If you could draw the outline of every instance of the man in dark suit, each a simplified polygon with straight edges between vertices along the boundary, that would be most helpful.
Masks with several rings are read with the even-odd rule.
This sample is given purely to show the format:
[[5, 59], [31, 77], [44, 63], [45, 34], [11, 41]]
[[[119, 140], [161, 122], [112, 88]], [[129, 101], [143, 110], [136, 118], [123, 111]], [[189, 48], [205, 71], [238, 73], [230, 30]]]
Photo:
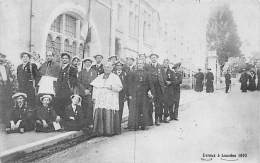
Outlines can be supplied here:
[[204, 91], [203, 90], [203, 87], [204, 75], [201, 71], [200, 67], [198, 70], [198, 74], [197, 72], [194, 76], [196, 80], [195, 89], [195, 91], [200, 92]]
[[166, 84], [165, 83], [165, 77], [163, 74], [163, 70], [162, 66], [158, 63], [158, 60], [159, 56], [158, 55], [153, 53], [153, 54], [150, 55], [151, 63], [152, 64], [147, 65], [147, 70], [151, 75], [151, 77], [154, 89], [155, 89], [154, 98], [153, 97], [154, 102], [155, 112], [155, 125], [160, 125], [159, 122], [162, 122], [163, 104], [163, 96], [165, 89]]
[[240, 88], [242, 92], [247, 92], [248, 86], [249, 74], [248, 76], [247, 72], [245, 68], [241, 70], [244, 71], [242, 73], [239, 80], [241, 84], [241, 87]]
[[126, 59], [127, 61], [127, 65], [126, 63], [123, 67], [123, 71], [125, 71], [127, 73], [134, 71], [135, 69], [134, 63], [135, 59], [132, 57], [127, 57]]
[[225, 81], [226, 87], [225, 92], [228, 93], [231, 83], [231, 73], [230, 75], [229, 71], [228, 69], [225, 75]]
[[12, 83], [14, 78], [12, 74], [9, 66], [7, 66], [5, 58], [7, 57], [4, 54], [0, 53], [0, 122], [4, 123], [5, 124], [7, 123], [7, 119], [8, 115], [7, 114], [11, 106], [11, 102], [12, 88]]
[[96, 64], [91, 67], [97, 72], [97, 75], [99, 75], [105, 72], [104, 71], [104, 70], [102, 62], [103, 58], [103, 56], [101, 55], [95, 55], [94, 57], [96, 61]]
[[174, 73], [173, 74], [173, 82], [172, 80], [173, 88], [173, 95], [174, 109], [174, 113], [170, 107], [170, 118], [171, 120], [175, 119], [173, 120], [178, 120], [178, 111], [180, 99], [180, 86], [182, 83], [182, 75], [180, 71], [179, 71], [181, 64], [182, 63], [178, 63], [174, 65], [173, 68]]
[[87, 58], [83, 60], [83, 65], [84, 63], [83, 69], [79, 72], [78, 76], [79, 86], [79, 94], [82, 98], [82, 108], [84, 112], [85, 117], [87, 121], [87, 125], [89, 126], [93, 125], [93, 103], [92, 98], [93, 86], [89, 84], [97, 77], [97, 73], [96, 70], [92, 67], [91, 66], [93, 61], [89, 58]]
[[65, 111], [64, 124], [64, 129], [67, 131], [77, 131], [85, 129], [86, 125], [86, 123], [84, 117], [83, 111], [80, 105], [82, 100], [80, 96], [78, 95], [72, 95], [71, 97], [71, 101], [72, 103], [66, 107]]
[[122, 120], [122, 119], [124, 104], [124, 103], [126, 99], [126, 78], [127, 74], [124, 70], [123, 72], [123, 62], [122, 64], [119, 60], [116, 64], [115, 62], [115, 69], [113, 71], [114, 74], [118, 75], [122, 83], [123, 87], [123, 88], [119, 93], [119, 114], [120, 124]]
[[62, 64], [57, 81], [56, 96], [55, 107], [54, 107], [57, 114], [61, 116], [63, 118], [65, 113], [64, 111], [65, 107], [69, 104], [70, 100], [70, 96], [74, 93], [74, 89], [77, 84], [77, 71], [74, 67], [70, 65], [70, 55], [67, 53], [62, 53], [61, 56]]
[[27, 96], [28, 105], [32, 108], [34, 108], [35, 104], [36, 88], [40, 79], [40, 74], [37, 68], [37, 65], [33, 63], [30, 62], [31, 54], [26, 52], [22, 52], [20, 55], [20, 57], [22, 60], [22, 64], [20, 64], [17, 68], [18, 91], [25, 93]]
[[169, 64], [169, 59], [165, 59], [163, 62], [163, 67], [164, 73], [166, 77], [165, 76], [166, 82], [166, 86], [164, 96], [164, 103], [163, 114], [164, 116], [163, 121], [164, 123], [168, 123], [168, 121], [167, 119], [169, 115], [170, 110], [174, 109], [173, 108], [174, 100], [173, 102], [172, 98], [174, 95], [173, 87], [174, 77], [174, 72], [170, 69]]
[[214, 85], [213, 84], [214, 80], [214, 76], [212, 72], [211, 73], [211, 68], [206, 69], [208, 70], [208, 71], [205, 76], [206, 84], [206, 92], [209, 93], [213, 93], [214, 91]]

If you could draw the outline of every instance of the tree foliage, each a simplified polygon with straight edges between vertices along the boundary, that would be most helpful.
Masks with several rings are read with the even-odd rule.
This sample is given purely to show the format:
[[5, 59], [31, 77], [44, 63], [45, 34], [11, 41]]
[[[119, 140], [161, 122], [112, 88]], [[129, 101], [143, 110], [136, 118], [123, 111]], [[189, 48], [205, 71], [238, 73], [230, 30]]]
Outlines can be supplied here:
[[215, 50], [217, 54], [218, 58], [220, 64], [223, 65], [228, 61], [228, 58], [233, 57], [237, 57], [241, 56], [241, 52], [240, 50], [241, 44], [240, 39], [237, 33], [237, 28], [233, 18], [232, 11], [230, 10], [228, 5], [224, 4], [216, 8], [216, 10], [212, 11], [209, 20], [208, 20], [206, 37], [207, 39], [207, 46], [208, 50], [213, 51]]

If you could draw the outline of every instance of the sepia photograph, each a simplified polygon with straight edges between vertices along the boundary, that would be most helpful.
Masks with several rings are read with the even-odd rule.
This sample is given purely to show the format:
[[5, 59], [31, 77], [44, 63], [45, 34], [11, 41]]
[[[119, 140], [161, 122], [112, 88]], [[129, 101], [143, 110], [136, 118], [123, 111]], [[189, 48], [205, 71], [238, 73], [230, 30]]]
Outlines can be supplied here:
[[230, 162], [241, 163], [260, 163], [260, 0], [0, 0], [0, 163], [202, 163], [226, 163]]

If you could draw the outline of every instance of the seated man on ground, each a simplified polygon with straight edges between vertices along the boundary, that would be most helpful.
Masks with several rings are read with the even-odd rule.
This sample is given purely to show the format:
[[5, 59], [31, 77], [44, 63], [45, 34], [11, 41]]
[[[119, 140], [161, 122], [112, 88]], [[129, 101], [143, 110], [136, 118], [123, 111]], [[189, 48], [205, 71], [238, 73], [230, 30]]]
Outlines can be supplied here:
[[58, 116], [53, 108], [54, 107], [49, 106], [50, 103], [52, 99], [52, 96], [50, 95], [42, 95], [42, 97], [40, 97], [40, 100], [42, 104], [36, 111], [36, 116], [35, 131], [38, 132], [49, 132], [61, 130], [60, 121], [61, 120], [60, 116]]
[[71, 98], [72, 103], [65, 108], [65, 114], [64, 125], [64, 129], [67, 131], [78, 131], [84, 129], [84, 128], [86, 125], [83, 112], [81, 105], [82, 98], [78, 95], [74, 94], [76, 95], [72, 95]]
[[11, 133], [23, 133], [26, 131], [30, 131], [34, 129], [34, 117], [33, 110], [28, 107], [26, 99], [27, 99], [27, 95], [24, 93], [17, 93], [13, 95], [12, 98], [14, 101], [14, 106], [10, 113], [9, 123], [7, 126], [6, 131], [8, 134]]

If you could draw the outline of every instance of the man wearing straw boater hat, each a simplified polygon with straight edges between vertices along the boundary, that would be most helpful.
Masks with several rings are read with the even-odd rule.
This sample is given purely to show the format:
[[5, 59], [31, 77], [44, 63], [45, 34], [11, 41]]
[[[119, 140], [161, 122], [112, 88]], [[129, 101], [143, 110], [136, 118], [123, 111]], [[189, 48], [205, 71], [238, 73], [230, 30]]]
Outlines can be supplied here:
[[87, 124], [88, 126], [93, 125], [93, 106], [92, 95], [93, 87], [89, 84], [97, 77], [97, 73], [95, 69], [91, 66], [93, 62], [94, 61], [90, 58], [87, 58], [83, 60], [82, 65], [83, 63], [83, 67], [82, 71], [80, 71], [78, 75], [79, 88], [79, 94], [82, 98], [82, 108], [84, 112], [85, 117], [87, 121]]
[[75, 94], [70, 97], [71, 104], [68, 105], [65, 110], [64, 125], [64, 129], [68, 131], [77, 131], [81, 130], [85, 128], [86, 123], [83, 112], [83, 111], [81, 106], [82, 98], [78, 95]]
[[19, 91], [24, 93], [27, 94], [28, 105], [32, 107], [32, 109], [35, 105], [35, 102], [36, 88], [40, 79], [40, 74], [37, 68], [37, 65], [33, 63], [30, 62], [31, 56], [32, 55], [28, 52], [22, 52], [20, 55], [21, 61], [22, 59], [22, 64], [21, 64], [17, 67], [17, 71], [18, 89]]
[[[41, 96], [40, 99], [42, 105], [36, 109], [36, 118], [35, 131], [38, 132], [50, 132], [61, 129], [61, 127], [59, 123], [61, 119], [60, 116], [58, 116], [53, 108], [53, 107], [50, 106], [50, 104], [52, 100], [53, 99], [51, 95], [46, 94]], [[58, 128], [56, 127], [59, 126]]]
[[12, 83], [13, 79], [10, 68], [6, 65], [6, 59], [5, 61], [6, 55], [0, 53], [0, 122], [6, 123], [7, 119], [7, 113], [8, 111], [11, 106], [11, 101], [12, 87]]
[[160, 125], [159, 122], [162, 122], [163, 102], [163, 97], [165, 86], [165, 78], [163, 75], [163, 69], [161, 65], [158, 62], [159, 55], [153, 53], [150, 55], [151, 63], [147, 67], [148, 72], [151, 74], [152, 82], [153, 86], [155, 90], [155, 93], [153, 98], [155, 110], [155, 125]]
[[9, 133], [13, 133], [18, 132], [23, 133], [26, 131], [30, 131], [34, 129], [34, 125], [33, 110], [30, 109], [27, 104], [27, 95], [24, 93], [18, 92], [13, 95], [12, 98], [14, 101], [14, 106], [10, 113], [9, 122], [8, 126], [7, 124], [6, 132]]

